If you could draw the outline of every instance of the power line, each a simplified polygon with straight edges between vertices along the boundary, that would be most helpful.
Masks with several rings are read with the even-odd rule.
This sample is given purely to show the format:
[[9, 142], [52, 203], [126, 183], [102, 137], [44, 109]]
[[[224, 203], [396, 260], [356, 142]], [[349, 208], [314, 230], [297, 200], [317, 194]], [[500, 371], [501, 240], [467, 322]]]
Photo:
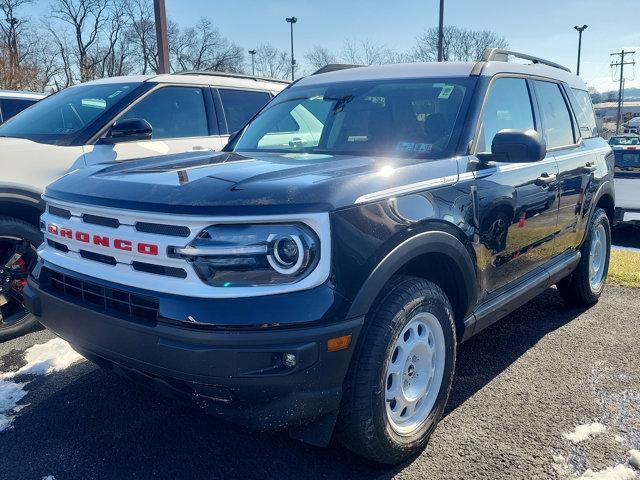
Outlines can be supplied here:
[[616, 130], [616, 134], [618, 134], [620, 129], [622, 106], [623, 104], [623, 95], [624, 73], [624, 65], [635, 65], [635, 61], [631, 61], [625, 62], [625, 55], [633, 55], [636, 51], [625, 51], [624, 48], [621, 52], [611, 53], [610, 56], [619, 56], [620, 58], [619, 62], [613, 62], [609, 65], [612, 67], [620, 67], [619, 89], [618, 100], [617, 115]]

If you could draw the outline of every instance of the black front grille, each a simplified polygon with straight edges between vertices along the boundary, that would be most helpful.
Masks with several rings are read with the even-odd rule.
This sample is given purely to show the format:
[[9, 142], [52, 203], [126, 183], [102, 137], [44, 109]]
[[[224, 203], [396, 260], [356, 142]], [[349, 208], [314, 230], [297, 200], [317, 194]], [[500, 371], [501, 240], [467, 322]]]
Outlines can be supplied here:
[[88, 214], [83, 214], [82, 216], [83, 222], [91, 224], [109, 227], [114, 228], [119, 228], [120, 224], [119, 220], [115, 218], [105, 217]]
[[87, 259], [115, 266], [117, 263], [116, 259], [112, 256], [105, 255], [85, 250], [80, 250], [79, 252], [81, 257]]
[[136, 222], [135, 227], [136, 231], [161, 235], [181, 237], [188, 237], [191, 233], [189, 227], [183, 226], [163, 224], [143, 222]]
[[159, 299], [149, 296], [136, 294], [117, 289], [109, 288], [99, 284], [87, 281], [44, 267], [40, 275], [40, 287], [45, 291], [71, 302], [93, 310], [140, 323], [153, 324], [157, 321], [159, 306]]
[[68, 219], [70, 219], [72, 215], [70, 211], [66, 209], [64, 209], [50, 205], [48, 208], [49, 213], [52, 215]]

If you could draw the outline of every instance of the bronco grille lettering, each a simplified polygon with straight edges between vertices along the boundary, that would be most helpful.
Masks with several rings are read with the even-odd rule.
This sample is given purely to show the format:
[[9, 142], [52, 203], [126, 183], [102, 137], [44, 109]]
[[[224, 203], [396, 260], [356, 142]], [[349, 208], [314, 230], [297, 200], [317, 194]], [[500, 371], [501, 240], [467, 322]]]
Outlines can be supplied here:
[[75, 231], [69, 228], [60, 228], [54, 224], [47, 224], [47, 233], [63, 238], [72, 239], [85, 243], [91, 243], [96, 246], [109, 248], [112, 244], [114, 249], [130, 252], [135, 249], [138, 253], [145, 255], [157, 256], [159, 252], [159, 247], [155, 244], [139, 242], [135, 243], [129, 240], [118, 238], [112, 238], [108, 236], [93, 234], [87, 232]]

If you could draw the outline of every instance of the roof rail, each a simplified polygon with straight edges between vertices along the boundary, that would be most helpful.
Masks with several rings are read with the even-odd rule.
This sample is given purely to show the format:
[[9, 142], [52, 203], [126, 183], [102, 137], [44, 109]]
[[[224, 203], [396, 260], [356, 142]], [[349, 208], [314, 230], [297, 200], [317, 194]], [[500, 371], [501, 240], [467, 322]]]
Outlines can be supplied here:
[[212, 71], [181, 71], [173, 73], [173, 75], [202, 75], [223, 77], [245, 79], [257, 81], [264, 81], [288, 84], [291, 82], [287, 80], [279, 79], [250, 75], [238, 73], [224, 72]]
[[329, 64], [325, 66], [312, 73], [311, 75], [315, 75], [325, 73], [342, 70], [368, 66], [361, 64]]
[[490, 61], [497, 61], [508, 62], [508, 57], [511, 56], [521, 59], [528, 60], [535, 64], [542, 64], [563, 70], [567, 72], [571, 73], [570, 69], [564, 66], [554, 62], [530, 55], [504, 49], [496, 48], [486, 48], [482, 56], [481, 61], [487, 62]]

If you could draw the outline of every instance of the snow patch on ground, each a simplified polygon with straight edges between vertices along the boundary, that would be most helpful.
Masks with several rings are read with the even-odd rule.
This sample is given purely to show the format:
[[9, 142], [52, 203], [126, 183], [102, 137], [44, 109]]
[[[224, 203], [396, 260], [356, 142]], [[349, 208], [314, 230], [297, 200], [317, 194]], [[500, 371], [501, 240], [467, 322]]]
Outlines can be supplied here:
[[596, 422], [596, 423], [587, 424], [576, 426], [573, 432], [569, 433], [564, 433], [563, 437], [570, 441], [574, 443], [579, 443], [584, 441], [590, 438], [605, 432], [606, 430], [606, 426], [600, 423]]
[[640, 470], [640, 450], [631, 449], [629, 452], [630, 457], [629, 464], [639, 470]]
[[17, 403], [28, 393], [23, 388], [25, 384], [15, 383], [10, 381], [0, 380], [0, 432], [1, 432], [10, 427], [12, 423], [16, 409]]
[[589, 469], [581, 476], [576, 480], [634, 480], [636, 477], [634, 469], [621, 464], [614, 467], [608, 467], [607, 469], [595, 472], [593, 470]]
[[0, 433], [10, 427], [16, 414], [27, 405], [18, 405], [19, 401], [28, 393], [24, 388], [28, 382], [22, 383], [12, 381], [18, 376], [25, 375], [43, 375], [63, 370], [67, 368], [74, 363], [84, 358], [74, 351], [69, 344], [60, 338], [56, 338], [45, 343], [32, 346], [25, 351], [26, 365], [13, 372], [0, 373]]
[[63, 370], [67, 368], [74, 363], [83, 359], [81, 355], [74, 351], [68, 343], [60, 338], [55, 338], [43, 344], [36, 344], [29, 348], [25, 352], [25, 359], [27, 364], [15, 372], [11, 372], [3, 375], [11, 378], [20, 375], [41, 375]]

